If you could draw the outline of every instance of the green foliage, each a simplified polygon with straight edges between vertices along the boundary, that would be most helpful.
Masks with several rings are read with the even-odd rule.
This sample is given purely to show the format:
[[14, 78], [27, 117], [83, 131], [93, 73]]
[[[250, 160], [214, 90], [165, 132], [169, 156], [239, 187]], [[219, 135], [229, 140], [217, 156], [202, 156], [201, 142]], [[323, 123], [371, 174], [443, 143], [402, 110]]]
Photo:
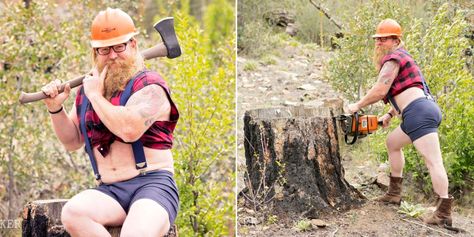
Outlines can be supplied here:
[[275, 215], [271, 215], [267, 217], [267, 224], [271, 225], [272, 224], [276, 224], [278, 221], [278, 216]]
[[[176, 28], [185, 53], [179, 58], [173, 61], [166, 61], [167, 69], [166, 75], [175, 95], [175, 101], [180, 109], [181, 117], [177, 127], [176, 136], [177, 145], [174, 153], [176, 161], [176, 176], [181, 198], [181, 207], [177, 221], [181, 233], [185, 236], [220, 236], [229, 234], [230, 228], [234, 222], [234, 185], [235, 179], [234, 168], [234, 150], [235, 138], [234, 127], [235, 65], [234, 36], [230, 34], [218, 45], [212, 45], [208, 34], [203, 34], [201, 29], [194, 19], [184, 14], [177, 13]], [[217, 61], [212, 60], [211, 47], [213, 51], [220, 53], [221, 60]]]
[[[10, 194], [0, 191], [2, 202], [0, 206], [0, 217], [15, 217], [20, 209], [27, 201], [45, 198], [67, 198], [84, 186], [91, 184], [93, 179], [84, 178], [89, 176], [88, 163], [82, 153], [70, 154], [58, 143], [50, 126], [49, 117], [42, 102], [20, 106], [18, 100], [20, 91], [38, 91], [41, 86], [54, 78], [65, 79], [77, 76], [69, 72], [72, 67], [79, 71], [85, 64], [78, 61], [88, 62], [83, 58], [88, 56], [87, 43], [82, 25], [74, 18], [80, 18], [77, 13], [71, 12], [70, 20], [57, 22], [52, 19], [58, 18], [55, 6], [46, 2], [33, 2], [27, 10], [20, 4], [6, 4], [4, 9], [0, 9], [0, 26], [2, 38], [0, 40], [1, 53], [0, 58], [0, 79], [0, 112], [2, 119], [0, 126], [0, 173], [1, 179], [0, 186], [9, 188]], [[65, 108], [71, 108], [72, 101], [68, 101]], [[68, 36], [68, 41], [63, 40]]]
[[[404, 28], [404, 40], [407, 49], [418, 63], [431, 90], [443, 112], [443, 121], [439, 129], [440, 142], [444, 161], [447, 168], [452, 190], [461, 190], [466, 191], [472, 189], [474, 173], [474, 150], [472, 144], [474, 144], [474, 126], [472, 122], [474, 115], [474, 83], [472, 74], [466, 69], [466, 59], [463, 53], [468, 46], [467, 40], [464, 36], [468, 27], [464, 19], [466, 13], [450, 3], [442, 4], [432, 18], [424, 19], [415, 18], [410, 16], [407, 9], [391, 1], [370, 1], [357, 10], [354, 14], [347, 18], [348, 29], [344, 38], [339, 40], [340, 50], [336, 51], [335, 57], [330, 61], [326, 76], [331, 83], [348, 98], [352, 101], [359, 99], [373, 84], [377, 73], [374, 69], [370, 59], [373, 46], [370, 36], [374, 33], [376, 25], [384, 18], [395, 18]], [[412, 173], [415, 179], [424, 183], [423, 188], [425, 192], [431, 192], [431, 183], [423, 160], [411, 145], [404, 149], [406, 160], [406, 170]], [[384, 134], [379, 133], [371, 139], [371, 146], [376, 147], [378, 158], [386, 159], [386, 152], [384, 148]], [[393, 123], [391, 129], [395, 128], [400, 123]]]
[[219, 46], [219, 44], [226, 43], [226, 39], [232, 38], [235, 34], [235, 26], [234, 28], [235, 20], [234, 11], [233, 6], [226, 0], [214, 0], [209, 6], [204, 16], [205, 30], [209, 37], [211, 46]]
[[252, 71], [256, 70], [258, 65], [257, 62], [253, 61], [248, 61], [250, 62], [246, 62], [243, 69], [245, 71]]
[[405, 214], [414, 218], [417, 218], [422, 216], [425, 212], [425, 208], [423, 207], [419, 204], [411, 204], [407, 202], [403, 201], [402, 201], [398, 211], [400, 213]]
[[312, 225], [310, 220], [304, 219], [302, 219], [298, 221], [294, 224], [294, 229], [299, 232], [303, 232], [308, 231], [312, 229]]

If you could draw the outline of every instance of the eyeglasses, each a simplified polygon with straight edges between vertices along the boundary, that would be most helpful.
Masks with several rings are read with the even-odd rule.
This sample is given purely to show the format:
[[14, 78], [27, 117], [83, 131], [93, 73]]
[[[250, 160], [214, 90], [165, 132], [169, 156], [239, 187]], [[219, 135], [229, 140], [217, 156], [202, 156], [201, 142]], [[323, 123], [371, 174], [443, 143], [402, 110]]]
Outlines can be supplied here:
[[389, 39], [397, 39], [394, 37], [377, 37], [373, 39], [377, 42], [385, 42]]
[[111, 46], [107, 47], [96, 48], [96, 52], [100, 55], [108, 55], [110, 52], [111, 47], [115, 53], [120, 53], [125, 51], [127, 44], [131, 41], [128, 41], [128, 42]]

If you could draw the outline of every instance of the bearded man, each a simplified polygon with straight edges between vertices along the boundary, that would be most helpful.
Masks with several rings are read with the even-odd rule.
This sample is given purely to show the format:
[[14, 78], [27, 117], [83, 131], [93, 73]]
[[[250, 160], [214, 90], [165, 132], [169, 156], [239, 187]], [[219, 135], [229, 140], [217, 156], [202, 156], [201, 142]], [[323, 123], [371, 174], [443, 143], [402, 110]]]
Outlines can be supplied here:
[[382, 115], [383, 127], [388, 127], [392, 117], [401, 115], [402, 123], [388, 135], [386, 143], [390, 165], [390, 182], [388, 192], [383, 196], [376, 200], [387, 203], [400, 204], [402, 187], [404, 160], [402, 148], [409, 144], [413, 144], [416, 149], [423, 157], [431, 177], [433, 188], [438, 198], [435, 212], [423, 220], [427, 223], [452, 226], [451, 212], [453, 197], [448, 194], [448, 178], [443, 163], [437, 130], [441, 122], [442, 118], [440, 109], [433, 98], [417, 64], [404, 48], [401, 38], [402, 30], [399, 24], [393, 19], [385, 19], [377, 27], [376, 34], [372, 36], [375, 40], [374, 64], [379, 73], [377, 81], [364, 97], [356, 103], [348, 105], [348, 110], [352, 113], [358, 112], [362, 108], [383, 99], [385, 103], [391, 102], [391, 107], [387, 114]]
[[69, 150], [77, 150], [84, 145], [91, 161], [95, 176], [99, 184], [96, 188], [83, 191], [71, 198], [62, 209], [61, 220], [67, 231], [73, 236], [110, 236], [104, 226], [122, 226], [121, 236], [162, 236], [168, 232], [176, 217], [179, 204], [178, 192], [174, 179], [173, 159], [171, 151], [173, 134], [179, 115], [176, 105], [172, 101], [169, 90], [165, 82], [157, 72], [146, 70], [135, 37], [138, 33], [130, 16], [121, 10], [108, 8], [99, 13], [92, 22], [91, 33], [91, 41], [94, 66], [89, 75], [84, 79], [82, 88], [78, 90], [75, 105], [68, 114], [64, 110], [63, 104], [72, 90], [68, 84], [63, 93], [58, 93], [60, 81], [56, 80], [43, 87], [42, 91], [50, 97], [44, 100], [51, 117], [52, 124], [59, 141]]

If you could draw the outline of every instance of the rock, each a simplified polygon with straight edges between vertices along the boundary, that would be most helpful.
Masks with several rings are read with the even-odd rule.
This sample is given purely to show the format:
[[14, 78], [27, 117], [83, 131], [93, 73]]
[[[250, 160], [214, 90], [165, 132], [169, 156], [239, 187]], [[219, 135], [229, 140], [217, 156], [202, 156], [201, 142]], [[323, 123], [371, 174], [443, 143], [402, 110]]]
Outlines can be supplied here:
[[242, 217], [242, 221], [241, 224], [244, 225], [257, 225], [261, 223], [257, 218], [253, 217], [245, 217], [243, 219]]
[[375, 182], [377, 185], [378, 186], [383, 189], [387, 189], [389, 184], [389, 176], [388, 178], [387, 174], [383, 173], [378, 173], [377, 178]]
[[311, 223], [313, 226], [314, 227], [323, 228], [327, 226], [327, 223], [320, 219], [313, 219], [312, 218]]
[[297, 102], [286, 101], [285, 100], [282, 104], [286, 106], [296, 106], [297, 104]]
[[377, 171], [380, 173], [388, 173], [388, 172], [390, 168], [389, 164], [387, 163], [381, 163], [378, 168]]
[[254, 84], [250, 83], [249, 84], [245, 84], [241, 87], [246, 88], [253, 88], [256, 86]]
[[310, 84], [305, 84], [303, 85], [298, 87], [297, 89], [303, 90], [307, 90], [309, 91], [317, 89], [316, 87]]

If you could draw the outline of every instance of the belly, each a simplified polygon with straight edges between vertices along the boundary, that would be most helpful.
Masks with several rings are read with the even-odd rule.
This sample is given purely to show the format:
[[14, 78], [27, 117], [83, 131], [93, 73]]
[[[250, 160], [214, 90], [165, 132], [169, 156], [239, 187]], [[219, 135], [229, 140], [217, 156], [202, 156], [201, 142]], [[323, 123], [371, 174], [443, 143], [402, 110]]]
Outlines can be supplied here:
[[[116, 141], [110, 145], [110, 150], [106, 157], [103, 157], [96, 147], [94, 149], [94, 153], [99, 172], [104, 183], [109, 183], [127, 180], [139, 175], [140, 171], [136, 169], [132, 146], [128, 144]], [[160, 150], [144, 147], [144, 151], [148, 167], [143, 170], [156, 170], [158, 169], [167, 170], [174, 173], [173, 164], [173, 160], [171, 150]]]
[[410, 87], [394, 97], [395, 100], [401, 112], [403, 112], [404, 108], [408, 105], [413, 101], [418, 98], [426, 96], [425, 95], [423, 89], [422, 89], [415, 87]]

